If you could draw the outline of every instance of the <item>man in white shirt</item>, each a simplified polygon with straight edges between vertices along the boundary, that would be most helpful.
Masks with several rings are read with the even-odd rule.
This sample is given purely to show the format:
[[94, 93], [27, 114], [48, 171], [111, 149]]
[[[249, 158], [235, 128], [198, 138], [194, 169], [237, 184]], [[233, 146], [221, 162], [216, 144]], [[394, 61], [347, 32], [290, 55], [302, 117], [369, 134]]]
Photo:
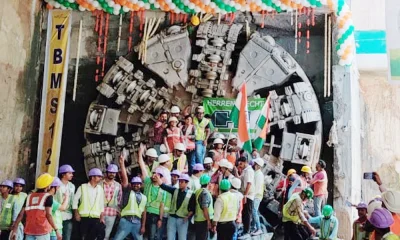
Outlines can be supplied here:
[[265, 185], [264, 184], [264, 176], [261, 170], [264, 165], [264, 160], [261, 158], [257, 158], [253, 160], [254, 164], [253, 167], [255, 171], [254, 174], [254, 183], [255, 195], [254, 199], [253, 212], [252, 217], [253, 215], [252, 227], [254, 230], [252, 233], [253, 236], [256, 236], [262, 234], [261, 226], [260, 223], [260, 219], [258, 211], [261, 202], [264, 194]]
[[238, 168], [242, 169], [242, 173], [241, 177], [242, 185], [241, 191], [244, 195], [243, 202], [244, 205], [242, 214], [243, 228], [244, 228], [243, 235], [237, 239], [245, 239], [249, 237], [253, 211], [253, 203], [255, 195], [254, 186], [254, 171], [251, 166], [250, 166], [246, 157], [240, 157], [238, 160], [239, 165]]

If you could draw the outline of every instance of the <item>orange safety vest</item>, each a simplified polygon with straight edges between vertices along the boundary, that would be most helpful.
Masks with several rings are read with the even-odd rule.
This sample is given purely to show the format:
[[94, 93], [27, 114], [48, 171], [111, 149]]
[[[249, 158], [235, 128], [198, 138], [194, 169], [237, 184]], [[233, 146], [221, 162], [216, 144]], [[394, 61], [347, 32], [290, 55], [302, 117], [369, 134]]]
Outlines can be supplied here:
[[46, 217], [46, 213], [44, 204], [47, 198], [51, 194], [45, 193], [33, 193], [28, 195], [26, 202], [25, 212], [26, 214], [26, 224], [24, 229], [24, 233], [28, 235], [44, 235], [50, 233], [52, 230], [52, 228]]
[[214, 169], [218, 169], [219, 167], [219, 162], [222, 158], [223, 160], [223, 153], [221, 149], [221, 152], [217, 150], [213, 149], [209, 151], [214, 153], [213, 161], [214, 161], [213, 167]]
[[167, 133], [167, 140], [168, 146], [171, 152], [172, 151], [174, 150], [174, 146], [176, 143], [180, 143], [182, 142], [181, 129], [177, 127], [176, 127], [173, 129], [168, 128], [166, 129]]

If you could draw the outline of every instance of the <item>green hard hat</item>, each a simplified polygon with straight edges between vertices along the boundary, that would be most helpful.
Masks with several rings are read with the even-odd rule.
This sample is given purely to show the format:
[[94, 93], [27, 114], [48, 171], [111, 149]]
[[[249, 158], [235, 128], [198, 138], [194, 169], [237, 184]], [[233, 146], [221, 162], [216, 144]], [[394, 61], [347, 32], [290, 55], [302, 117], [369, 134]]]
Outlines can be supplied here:
[[332, 216], [333, 212], [333, 207], [329, 205], [325, 205], [322, 210], [322, 214], [326, 217], [328, 217]]
[[205, 174], [201, 175], [200, 179], [200, 183], [201, 185], [205, 185], [209, 183], [211, 179], [211, 178], [208, 174]]
[[314, 195], [314, 193], [312, 189], [307, 187], [307, 189], [306, 187], [303, 191], [304, 194], [305, 192], [305, 194], [308, 199], [312, 199]]
[[230, 189], [231, 187], [231, 185], [229, 181], [230, 180], [224, 179], [220, 182], [219, 187], [220, 189], [226, 191]]

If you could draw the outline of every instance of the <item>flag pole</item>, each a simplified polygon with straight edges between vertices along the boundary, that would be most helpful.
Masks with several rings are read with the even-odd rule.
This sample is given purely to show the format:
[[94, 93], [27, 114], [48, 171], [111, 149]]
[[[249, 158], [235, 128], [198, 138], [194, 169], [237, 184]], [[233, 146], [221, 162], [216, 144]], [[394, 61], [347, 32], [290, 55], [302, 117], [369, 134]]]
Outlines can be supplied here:
[[230, 131], [229, 133], [227, 142], [224, 153], [224, 155], [225, 159], [227, 155], [227, 151], [230, 139], [234, 125], [234, 123], [228, 123], [228, 125], [232, 125], [230, 127]]

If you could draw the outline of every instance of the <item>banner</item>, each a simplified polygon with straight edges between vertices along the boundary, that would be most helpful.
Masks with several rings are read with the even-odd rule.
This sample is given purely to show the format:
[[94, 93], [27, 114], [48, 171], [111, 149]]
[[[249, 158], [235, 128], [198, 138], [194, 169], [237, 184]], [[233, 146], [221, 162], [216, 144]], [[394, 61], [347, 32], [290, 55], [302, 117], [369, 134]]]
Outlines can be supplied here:
[[389, 68], [388, 75], [389, 81], [392, 83], [400, 84], [400, 7], [399, 0], [387, 0], [386, 3], [386, 40], [388, 60], [389, 65], [388, 70]]
[[[218, 128], [218, 132], [225, 134], [229, 134], [230, 130], [229, 125], [233, 123], [229, 120], [231, 112], [235, 104], [235, 99], [217, 98], [205, 98], [203, 101], [203, 105], [205, 110], [205, 114], [209, 115], [213, 124], [215, 128]], [[266, 100], [265, 98], [248, 98], [248, 108], [251, 138], [254, 139], [256, 138], [255, 134], [256, 130], [256, 122], [260, 114], [264, 104]], [[232, 131], [233, 133], [237, 133], [237, 125], [235, 125]]]
[[36, 170], [36, 176], [44, 172], [47, 172], [54, 176], [57, 176], [61, 143], [65, 102], [65, 96], [67, 80], [67, 75], [69, 55], [69, 46], [71, 26], [71, 11], [63, 10], [50, 10], [48, 16], [47, 34], [43, 83], [41, 109], [39, 138], [38, 151]]

